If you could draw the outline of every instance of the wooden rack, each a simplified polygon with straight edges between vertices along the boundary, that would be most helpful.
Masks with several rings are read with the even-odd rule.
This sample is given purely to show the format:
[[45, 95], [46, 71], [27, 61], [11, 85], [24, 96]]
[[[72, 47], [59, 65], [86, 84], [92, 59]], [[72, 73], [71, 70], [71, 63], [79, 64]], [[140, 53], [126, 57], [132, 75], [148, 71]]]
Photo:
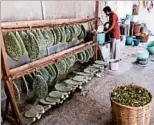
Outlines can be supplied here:
[[[11, 22], [1, 23], [0, 42], [1, 40], [2, 49], [1, 58], [2, 64], [3, 78], [5, 85], [7, 98], [6, 103], [6, 107], [5, 111], [2, 111], [2, 113], [3, 117], [13, 124], [18, 125], [23, 125], [23, 122], [19, 108], [15, 100], [13, 85], [13, 80], [14, 80], [22, 76], [30, 73], [36, 70], [36, 68], [39, 69], [43, 68], [51, 64], [55, 63], [55, 61], [60, 60], [65, 57], [70, 56], [73, 54], [75, 54], [79, 53], [83, 51], [88, 47], [91, 46], [95, 47], [95, 59], [97, 59], [97, 53], [98, 47], [96, 37], [96, 32], [93, 41], [87, 42], [89, 43], [84, 43], [82, 44], [71, 48], [52, 55], [42, 58], [30, 63], [17, 67], [18, 68], [9, 69], [6, 51], [5, 50], [4, 40], [3, 37], [3, 33], [11, 31], [29, 30], [34, 29], [41, 29], [41, 28], [57, 26], [74, 24], [83, 23], [94, 21], [96, 22], [95, 28], [97, 28], [97, 24], [99, 19], [98, 16], [99, 5], [99, 1], [96, 1], [95, 6], [95, 16], [94, 18], [82, 19], [57, 19], [53, 20], [29, 21]], [[12, 112], [14, 117], [9, 116], [8, 114], [8, 110], [9, 104], [10, 104]]]

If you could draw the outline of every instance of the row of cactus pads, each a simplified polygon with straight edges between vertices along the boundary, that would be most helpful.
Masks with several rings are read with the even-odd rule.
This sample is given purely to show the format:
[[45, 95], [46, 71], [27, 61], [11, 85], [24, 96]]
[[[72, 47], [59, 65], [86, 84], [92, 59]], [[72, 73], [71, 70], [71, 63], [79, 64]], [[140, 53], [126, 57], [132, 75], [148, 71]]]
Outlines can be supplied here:
[[[94, 77], [104, 69], [104, 65], [105, 63], [101, 60], [96, 60], [94, 63], [89, 65], [85, 67], [84, 68], [82, 71], [76, 70], [73, 71], [73, 75], [68, 77], [64, 80], [57, 82], [53, 87], [54, 89], [47, 91], [47, 86], [46, 81], [52, 78], [46, 77], [46, 78], [41, 76], [42, 71], [40, 72], [35, 73], [35, 77], [33, 80], [33, 86], [32, 84], [35, 94], [37, 94], [38, 99], [36, 101], [35, 99], [35, 104], [33, 104], [24, 110], [22, 114], [27, 119], [31, 118], [33, 120], [29, 122], [33, 122], [37, 120], [38, 119], [40, 119], [43, 114], [52, 107], [56, 107], [56, 106], [61, 104], [75, 92], [75, 90], [82, 89], [83, 85], [90, 82]], [[43, 76], [48, 74], [45, 70], [43, 74]], [[75, 59], [76, 61], [75, 56], [70, 57]], [[54, 68], [53, 64], [50, 68], [52, 69], [52, 66], [54, 70]], [[49, 67], [48, 66], [47, 71], [49, 71]], [[30, 77], [32, 78], [34, 75], [34, 74]], [[66, 68], [65, 70], [67, 70]], [[50, 83], [49, 81], [48, 83]], [[56, 78], [56, 75], [55, 76]], [[42, 84], [44, 85], [41, 85]]]
[[45, 98], [48, 93], [49, 89], [52, 89], [54, 85], [57, 81], [58, 76], [60, 76], [64, 74], [68, 73], [69, 69], [74, 66], [74, 65], [76, 62], [80, 62], [82, 64], [87, 62], [94, 56], [94, 52], [93, 47], [90, 46], [85, 50], [77, 54], [71, 55], [73, 56], [66, 57], [59, 61], [44, 68], [38, 70], [34, 72], [27, 75], [21, 77], [21, 82], [20, 87], [18, 87], [16, 83], [14, 81], [14, 85], [15, 97], [17, 102], [20, 102], [20, 93], [19, 88], [21, 88], [22, 89], [20, 89], [22, 93], [26, 93], [28, 97], [30, 91], [33, 92], [34, 96], [34, 97], [39, 98]]
[[72, 42], [73, 39], [76, 38], [79, 40], [84, 39], [86, 36], [86, 31], [83, 25], [77, 24], [73, 24], [75, 25], [69, 25], [60, 27], [41, 29], [32, 30], [22, 31], [8, 32], [4, 35], [4, 39], [6, 51], [8, 55], [11, 59], [16, 61], [20, 60], [23, 56], [27, 54], [29, 58], [33, 60], [39, 58], [41, 54], [42, 50], [46, 50], [49, 47], [51, 47], [60, 43], [68, 43]]

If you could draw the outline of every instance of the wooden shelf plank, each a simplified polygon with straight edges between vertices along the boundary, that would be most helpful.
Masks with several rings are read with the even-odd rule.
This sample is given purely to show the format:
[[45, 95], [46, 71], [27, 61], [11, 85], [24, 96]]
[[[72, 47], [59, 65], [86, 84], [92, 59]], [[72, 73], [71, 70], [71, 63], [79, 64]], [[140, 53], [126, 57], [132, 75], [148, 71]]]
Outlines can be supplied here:
[[1, 28], [2, 32], [16, 31], [25, 30], [38, 29], [40, 28], [51, 27], [59, 25], [68, 25], [80, 23], [84, 23], [94, 21], [96, 21], [100, 18], [96, 17], [98, 18], [87, 18], [89, 19], [85, 18], [79, 19], [74, 18], [70, 19], [62, 19], [46, 20], [42, 20], [26, 21], [11, 22], [7, 22], [1, 23]]
[[28, 74], [37, 70], [38, 69], [40, 69], [49, 65], [50, 64], [52, 64], [59, 60], [60, 60], [65, 57], [67, 56], [71, 56], [72, 54], [76, 54], [81, 52], [87, 48], [89, 46], [95, 46], [96, 44], [96, 42], [90, 41], [90, 42], [79, 45], [68, 49], [55, 54], [51, 55], [47, 57], [42, 58], [35, 61], [21, 66], [16, 68], [10, 69], [10, 72], [12, 79], [15, 79], [27, 74]]

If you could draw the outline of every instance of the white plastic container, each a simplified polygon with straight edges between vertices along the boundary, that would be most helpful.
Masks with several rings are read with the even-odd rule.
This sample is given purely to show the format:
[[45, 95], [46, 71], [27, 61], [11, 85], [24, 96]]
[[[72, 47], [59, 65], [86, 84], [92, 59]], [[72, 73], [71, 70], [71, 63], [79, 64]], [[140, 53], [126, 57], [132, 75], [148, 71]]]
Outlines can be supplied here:
[[104, 61], [108, 63], [110, 59], [110, 43], [106, 43], [105, 45], [99, 45], [99, 47], [103, 56], [104, 60]]
[[119, 60], [118, 60], [113, 59], [109, 61], [109, 68], [114, 71], [118, 70], [119, 66]]
[[100, 26], [98, 26], [97, 33], [105, 31], [104, 30], [104, 26], [102, 25]]

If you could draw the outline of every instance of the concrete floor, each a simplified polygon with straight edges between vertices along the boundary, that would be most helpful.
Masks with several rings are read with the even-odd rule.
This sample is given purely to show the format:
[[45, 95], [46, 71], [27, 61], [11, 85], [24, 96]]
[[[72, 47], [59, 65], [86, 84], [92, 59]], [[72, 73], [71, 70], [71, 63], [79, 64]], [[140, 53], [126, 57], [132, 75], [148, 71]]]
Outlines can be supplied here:
[[[150, 61], [149, 62], [147, 66], [148, 67], [142, 67], [135, 64], [133, 63], [136, 59], [136, 52], [138, 48], [134, 47], [126, 47], [123, 51], [123, 56], [121, 56], [122, 60], [120, 63], [120, 67], [118, 71], [111, 71], [107, 69], [103, 72], [101, 74], [102, 78], [95, 78], [89, 83], [85, 86], [81, 92], [74, 93], [74, 95], [72, 99], [67, 101], [59, 108], [55, 109], [56, 110], [51, 111], [40, 120], [37, 122], [33, 124], [35, 125], [112, 125], [111, 114], [111, 109], [109, 97], [109, 93], [111, 89], [119, 85], [134, 83], [138, 85], [142, 86], [146, 88], [154, 95], [154, 62]], [[151, 124], [149, 125], [154, 125], [154, 109], [152, 113]]]
[[[45, 117], [41, 120], [34, 124], [36, 125], [112, 125], [111, 120], [111, 109], [109, 97], [109, 93], [111, 89], [119, 85], [134, 83], [138, 85], [142, 86], [146, 88], [154, 95], [154, 62], [150, 61], [149, 62], [147, 67], [142, 67], [135, 64], [134, 63], [134, 62], [136, 58], [136, 52], [138, 48], [134, 47], [126, 47], [124, 51], [123, 52], [122, 61], [121, 61], [119, 70], [114, 72], [107, 69], [101, 74], [102, 78], [94, 78], [91, 82], [86, 85], [81, 93], [75, 93], [72, 99], [68, 101], [67, 101], [59, 108], [49, 112], [49, 115]], [[151, 124], [149, 125], [154, 125], [154, 109], [152, 113]]]

